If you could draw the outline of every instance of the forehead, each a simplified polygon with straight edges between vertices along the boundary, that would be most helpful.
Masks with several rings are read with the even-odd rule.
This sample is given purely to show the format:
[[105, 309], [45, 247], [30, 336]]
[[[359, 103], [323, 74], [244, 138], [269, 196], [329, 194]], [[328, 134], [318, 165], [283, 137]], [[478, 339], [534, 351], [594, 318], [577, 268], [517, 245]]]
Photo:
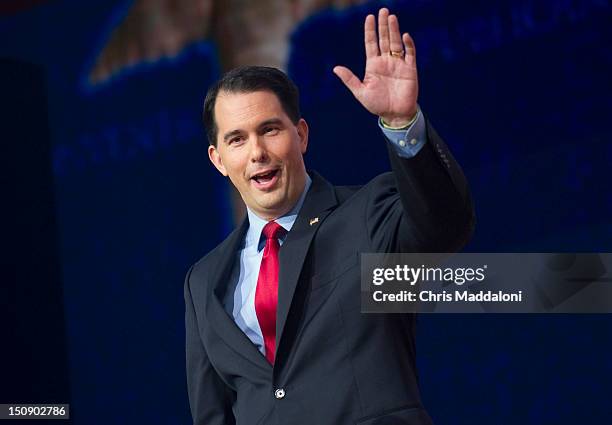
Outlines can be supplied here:
[[223, 91], [218, 94], [215, 104], [215, 120], [220, 132], [237, 128], [243, 128], [252, 125], [256, 125], [260, 122], [272, 118], [288, 118], [283, 110], [280, 102], [278, 98], [274, 93], [267, 91], [260, 91], [245, 93], [236, 93]]

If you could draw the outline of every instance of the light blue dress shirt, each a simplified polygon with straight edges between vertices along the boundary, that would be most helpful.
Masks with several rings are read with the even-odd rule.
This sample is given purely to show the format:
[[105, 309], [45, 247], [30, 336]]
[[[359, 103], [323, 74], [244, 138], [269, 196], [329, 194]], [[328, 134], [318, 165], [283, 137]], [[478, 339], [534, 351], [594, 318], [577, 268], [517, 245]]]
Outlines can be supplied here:
[[[261, 232], [267, 221], [259, 217], [247, 207], [249, 225], [237, 260], [224, 301], [225, 310], [234, 318], [236, 324], [255, 345], [261, 353], [265, 355], [264, 341], [255, 310], [255, 295], [258, 277], [265, 241], [261, 236]], [[426, 135], [425, 120], [419, 108], [415, 122], [408, 129], [400, 130], [392, 130], [384, 128], [379, 119], [379, 126], [397, 154], [402, 157], [409, 158], [417, 154], [426, 141]], [[285, 215], [275, 220], [280, 225], [289, 233], [302, 206], [307, 193], [312, 183], [311, 178], [307, 175], [305, 187], [300, 198], [292, 210]], [[287, 234], [278, 240], [282, 247]]]

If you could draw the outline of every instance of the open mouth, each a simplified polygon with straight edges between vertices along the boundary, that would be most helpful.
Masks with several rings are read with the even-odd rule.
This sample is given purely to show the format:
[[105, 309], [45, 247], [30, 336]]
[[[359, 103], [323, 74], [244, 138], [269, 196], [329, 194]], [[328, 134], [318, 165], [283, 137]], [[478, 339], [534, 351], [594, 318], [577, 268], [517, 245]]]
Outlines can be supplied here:
[[275, 184], [278, 179], [279, 173], [280, 173], [278, 169], [273, 169], [275, 170], [270, 170], [262, 172], [252, 176], [251, 179], [256, 187], [260, 189], [266, 189], [271, 187]]

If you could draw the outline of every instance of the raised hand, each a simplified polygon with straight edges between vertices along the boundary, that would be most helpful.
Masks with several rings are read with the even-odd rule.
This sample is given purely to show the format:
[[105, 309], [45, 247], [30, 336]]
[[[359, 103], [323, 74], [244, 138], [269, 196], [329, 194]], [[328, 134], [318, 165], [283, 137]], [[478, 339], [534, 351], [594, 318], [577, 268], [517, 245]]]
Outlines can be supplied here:
[[407, 32], [400, 36], [399, 21], [395, 15], [389, 15], [388, 9], [380, 8], [378, 16], [378, 38], [376, 32], [374, 15], [368, 15], [365, 21], [364, 28], [366, 59], [365, 75], [362, 82], [349, 68], [341, 66], [334, 67], [333, 71], [342, 81], [364, 107], [372, 113], [381, 117], [386, 124], [395, 127], [400, 127], [410, 122], [417, 112], [418, 83], [414, 42]]

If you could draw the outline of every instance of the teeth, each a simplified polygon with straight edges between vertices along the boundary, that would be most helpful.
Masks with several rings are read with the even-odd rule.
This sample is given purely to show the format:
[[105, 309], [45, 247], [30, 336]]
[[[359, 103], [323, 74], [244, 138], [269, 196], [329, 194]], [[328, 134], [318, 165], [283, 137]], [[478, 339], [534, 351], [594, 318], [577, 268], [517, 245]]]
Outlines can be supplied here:
[[255, 176], [254, 179], [255, 180], [259, 183], [261, 183], [261, 181], [268, 181], [273, 178], [274, 174], [275, 176], [275, 171], [272, 171], [267, 173]]

